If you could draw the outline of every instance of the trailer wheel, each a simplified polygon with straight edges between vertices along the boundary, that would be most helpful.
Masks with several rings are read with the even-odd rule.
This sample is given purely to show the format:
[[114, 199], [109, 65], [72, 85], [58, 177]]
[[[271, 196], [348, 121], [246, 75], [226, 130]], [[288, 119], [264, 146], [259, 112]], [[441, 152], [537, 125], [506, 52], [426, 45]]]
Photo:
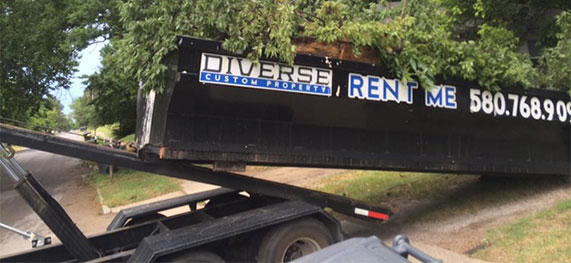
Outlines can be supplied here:
[[284, 225], [278, 226], [272, 229], [266, 234], [261, 242], [258, 252], [258, 262], [289, 262], [301, 257], [307, 255], [330, 245], [334, 242], [332, 235], [327, 227], [317, 220], [312, 218], [308, 218], [291, 222]]
[[225, 261], [221, 257], [214, 253], [209, 251], [203, 250], [198, 250], [200, 251], [195, 251], [187, 253], [172, 255], [162, 257], [157, 260], [160, 262], [171, 262], [178, 263], [176, 262], [199, 263], [224, 263]]

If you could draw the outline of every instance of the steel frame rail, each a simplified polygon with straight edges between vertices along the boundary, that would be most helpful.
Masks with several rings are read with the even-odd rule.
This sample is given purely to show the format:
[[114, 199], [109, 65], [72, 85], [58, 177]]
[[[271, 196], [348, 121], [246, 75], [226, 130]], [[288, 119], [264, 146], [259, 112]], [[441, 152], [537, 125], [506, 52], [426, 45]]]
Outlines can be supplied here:
[[337, 212], [351, 216], [388, 220], [393, 213], [387, 208], [371, 204], [345, 197], [270, 181], [227, 172], [214, 171], [208, 168], [201, 167], [179, 161], [158, 160], [154, 161], [144, 161], [133, 153], [81, 142], [42, 133], [7, 125], [0, 123], [0, 141], [6, 143], [77, 158], [102, 163], [184, 179], [222, 186], [228, 188], [247, 191], [264, 195], [295, 201], [304, 201], [317, 206], [331, 209]]

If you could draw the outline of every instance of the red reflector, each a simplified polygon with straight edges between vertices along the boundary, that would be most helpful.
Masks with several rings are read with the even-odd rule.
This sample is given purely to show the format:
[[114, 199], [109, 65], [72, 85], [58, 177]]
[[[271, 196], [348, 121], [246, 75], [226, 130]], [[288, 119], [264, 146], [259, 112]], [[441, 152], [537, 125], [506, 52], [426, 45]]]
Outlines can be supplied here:
[[371, 217], [384, 220], [388, 220], [389, 216], [387, 214], [377, 213], [379, 212], [368, 211], [368, 216]]

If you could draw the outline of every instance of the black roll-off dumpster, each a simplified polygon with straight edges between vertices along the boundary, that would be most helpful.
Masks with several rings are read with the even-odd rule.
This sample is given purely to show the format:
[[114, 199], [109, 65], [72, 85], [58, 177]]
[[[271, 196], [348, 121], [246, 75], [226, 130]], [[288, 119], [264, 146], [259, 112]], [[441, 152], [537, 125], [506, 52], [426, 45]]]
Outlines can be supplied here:
[[292, 66], [269, 59], [262, 59], [256, 64], [239, 55], [229, 54], [222, 49], [219, 42], [183, 37], [178, 37], [178, 48], [167, 61], [169, 68], [166, 90], [160, 94], [152, 92], [140, 97], [137, 139], [143, 155], [154, 155], [162, 159], [186, 160], [198, 163], [221, 163], [362, 169], [432, 171], [438, 172], [519, 175], [568, 175], [570, 170], [570, 139], [571, 103], [566, 92], [541, 89], [504, 88], [499, 92], [491, 92], [479, 87], [474, 83], [460, 80], [437, 80], [435, 87], [424, 89], [415, 81], [402, 82], [391, 75], [380, 65], [369, 64], [299, 53]]

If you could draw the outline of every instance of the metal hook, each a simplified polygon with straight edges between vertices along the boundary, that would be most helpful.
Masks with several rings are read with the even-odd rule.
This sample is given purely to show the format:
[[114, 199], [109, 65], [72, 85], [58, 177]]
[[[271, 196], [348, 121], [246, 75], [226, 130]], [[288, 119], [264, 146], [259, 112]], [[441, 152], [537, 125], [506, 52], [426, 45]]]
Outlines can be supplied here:
[[17, 159], [13, 158], [15, 154], [15, 150], [10, 145], [4, 146], [1, 142], [0, 145], [0, 161], [2, 161], [2, 167], [7, 170], [9, 175], [14, 178], [14, 180], [18, 181], [20, 177], [26, 175], [27, 172], [25, 170], [16, 160]]
[[13, 158], [15, 154], [15, 150], [13, 149], [11, 145], [7, 145], [5, 148], [0, 142], [0, 147], [2, 155], [3, 158], [7, 159], [11, 159]]

